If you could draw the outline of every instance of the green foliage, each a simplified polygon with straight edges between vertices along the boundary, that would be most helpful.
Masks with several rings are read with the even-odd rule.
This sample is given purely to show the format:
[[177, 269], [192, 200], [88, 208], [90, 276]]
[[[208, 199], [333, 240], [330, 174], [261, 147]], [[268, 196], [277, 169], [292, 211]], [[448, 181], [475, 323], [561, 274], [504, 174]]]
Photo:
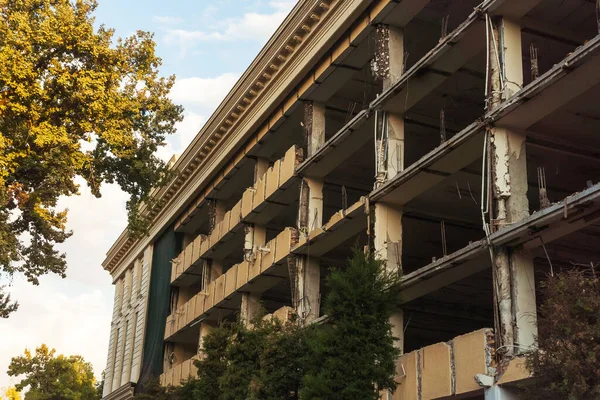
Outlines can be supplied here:
[[36, 349], [34, 356], [29, 350], [25, 350], [24, 356], [13, 357], [9, 366], [8, 375], [13, 376], [23, 375], [26, 377], [14, 386], [18, 392], [29, 386], [29, 390], [25, 395], [25, 400], [52, 400], [56, 399], [67, 400], [94, 400], [100, 398], [95, 386], [96, 382], [91, 364], [87, 362], [80, 356], [71, 356], [55, 355], [55, 349], [51, 350], [44, 343]]
[[[38, 277], [49, 272], [65, 277], [66, 265], [65, 255], [56, 250], [56, 244], [63, 243], [71, 234], [66, 228], [67, 210], [56, 210], [58, 198], [78, 194], [77, 177], [84, 179], [94, 195], [100, 197], [102, 183], [117, 183], [130, 197], [127, 205], [131, 231], [136, 234], [142, 234], [148, 223], [138, 212], [139, 204], [148, 200], [151, 188], [162, 184], [169, 176], [165, 163], [153, 155], [167, 135], [173, 133], [175, 123], [181, 120], [182, 108], [172, 103], [168, 96], [175, 77], [163, 78], [158, 75], [161, 61], [155, 54], [155, 45], [151, 33], [139, 32], [126, 39], [113, 40], [113, 30], [101, 26], [95, 30], [92, 14], [97, 6], [96, 0], [0, 0], [0, 131], [0, 274], [22, 273], [31, 283], [38, 284]], [[3, 316], [14, 310], [15, 303], [0, 299], [1, 312]]]
[[600, 398], [600, 303], [600, 281], [593, 271], [584, 271], [574, 270], [548, 277], [546, 282], [541, 287], [541, 296], [543, 302], [538, 311], [538, 349], [530, 352], [527, 358], [527, 367], [533, 372], [535, 380], [524, 387], [530, 399], [556, 399], [583, 400]]
[[8, 318], [8, 316], [18, 308], [18, 304], [11, 301], [10, 294], [2, 292], [4, 287], [0, 287], [0, 318]]
[[[173, 388], [166, 388], [160, 385], [159, 378], [152, 377], [146, 381], [140, 389], [136, 388], [136, 392], [134, 396], [134, 400], [175, 400], [173, 393], [175, 389]], [[187, 399], [193, 399], [193, 397], [187, 397]]]
[[198, 381], [196, 382], [194, 394], [199, 399], [213, 399], [217, 400], [221, 399], [220, 381], [227, 368], [227, 361], [225, 356], [227, 348], [233, 334], [233, 326], [228, 325], [224, 325], [215, 329], [203, 338], [202, 351], [204, 355], [202, 359], [195, 362], [198, 372]]
[[308, 347], [307, 342], [314, 332], [314, 327], [301, 327], [295, 322], [282, 323], [276, 319], [272, 324], [265, 327], [270, 330], [265, 337], [266, 341], [259, 359], [259, 370], [255, 377], [253, 390], [250, 397], [251, 400], [265, 400], [298, 399], [303, 377], [306, 370]]
[[356, 250], [346, 269], [333, 269], [326, 282], [330, 290], [325, 300], [325, 311], [332, 319], [332, 323], [322, 326], [308, 343], [312, 354], [311, 369], [304, 378], [300, 398], [306, 400], [325, 399], [364, 400], [379, 400], [379, 391], [384, 389], [395, 390], [395, 361], [399, 354], [394, 345], [389, 319], [399, 303], [399, 276], [395, 273], [388, 273], [383, 263], [371, 256]]
[[265, 320], [256, 317], [249, 328], [240, 322], [221, 325], [203, 338], [202, 351], [203, 357], [194, 363], [198, 369], [198, 377], [185, 382], [182, 387], [166, 389], [154, 388], [144, 397], [136, 396], [136, 400], [298, 400], [336, 399], [353, 400], [379, 400], [380, 389], [394, 390], [395, 361], [399, 352], [394, 346], [389, 320], [399, 300], [399, 276], [385, 271], [384, 264], [357, 251], [346, 269], [334, 269], [327, 281], [330, 291], [325, 301], [325, 308], [331, 320], [330, 324], [302, 327], [294, 321]]
[[219, 379], [219, 384], [221, 396], [220, 400], [228, 400], [247, 399], [254, 386], [254, 381], [255, 375], [260, 369], [259, 359], [266, 345], [266, 338], [270, 333], [269, 326], [257, 320], [257, 325], [250, 330], [241, 323], [232, 325], [232, 334], [224, 354], [227, 361], [225, 370]]

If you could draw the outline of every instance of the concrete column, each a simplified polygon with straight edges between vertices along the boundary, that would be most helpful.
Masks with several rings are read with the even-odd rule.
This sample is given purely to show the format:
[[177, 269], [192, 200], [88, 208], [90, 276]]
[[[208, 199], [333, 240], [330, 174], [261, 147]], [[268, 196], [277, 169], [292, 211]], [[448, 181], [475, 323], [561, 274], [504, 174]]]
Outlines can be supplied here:
[[[380, 203], [376, 203], [371, 210], [372, 219], [373, 245], [376, 257], [384, 262], [388, 273], [402, 273], [402, 219], [403, 211], [386, 204]], [[403, 311], [399, 308], [390, 318], [391, 330], [392, 334], [396, 339], [393, 345], [403, 353], [404, 349], [404, 320]], [[385, 391], [382, 398], [392, 398], [392, 394]], [[396, 374], [399, 376], [402, 372], [400, 364], [397, 364], [397, 369]]]
[[[529, 207], [527, 197], [527, 176], [525, 142], [526, 138], [524, 134], [501, 127], [494, 127], [491, 131], [491, 141], [493, 150], [494, 188], [497, 202], [496, 207], [496, 216], [497, 222], [500, 226], [520, 221], [529, 215]], [[497, 96], [497, 91], [501, 92], [504, 99], [508, 98], [522, 87], [523, 83], [522, 49], [521, 30], [520, 26], [506, 19], [502, 19], [495, 31], [498, 36], [495, 41], [492, 36], [490, 46], [491, 50], [490, 59], [498, 60], [499, 54], [503, 55], [500, 59], [501, 64], [496, 67], [492, 66], [491, 80], [492, 96]], [[491, 104], [492, 109], [498, 107], [499, 103], [495, 99]], [[494, 44], [500, 47], [494, 49]]]
[[392, 178], [404, 170], [404, 134], [405, 130], [404, 123], [404, 119], [401, 115], [388, 113], [386, 114], [387, 122], [387, 154], [385, 167], [387, 172], [387, 180]]
[[323, 225], [323, 190], [324, 182], [321, 180], [310, 178], [304, 178], [300, 191], [299, 214], [298, 228], [302, 231], [309, 232], [314, 229]]
[[[499, 331], [501, 353], [510, 356], [522, 353], [532, 346], [537, 332], [534, 269], [533, 256], [519, 249], [502, 247], [495, 250], [494, 267], [494, 277], [498, 311]], [[493, 228], [496, 230], [518, 222], [529, 216], [526, 152], [526, 135], [503, 126], [494, 126], [490, 131], [490, 142], [492, 150], [491, 166], [493, 170], [494, 218]], [[523, 87], [523, 75], [521, 27], [504, 17], [499, 23], [494, 25], [495, 43], [494, 36], [490, 37], [490, 86], [491, 90], [489, 106], [492, 110]]]
[[[374, 77], [381, 82], [383, 91], [388, 89], [398, 82], [404, 71], [405, 66], [404, 53], [404, 33], [402, 29], [387, 25], [377, 25], [376, 30], [376, 37], [375, 52], [371, 67]], [[386, 180], [395, 176], [404, 169], [404, 120], [402, 115], [385, 113], [381, 124], [377, 124], [379, 131], [376, 135], [375, 151], [378, 157], [376, 187], [380, 186]]]
[[122, 370], [121, 383], [124, 384], [130, 382], [131, 366], [132, 359], [133, 355], [134, 343], [134, 335], [135, 328], [133, 324], [133, 317], [130, 315], [127, 319], [126, 323], [126, 327], [124, 353]]
[[224, 201], [220, 200], [214, 200], [213, 206], [214, 208], [214, 212], [215, 224], [216, 224], [222, 221], [227, 210], [226, 211], [226, 206]]
[[386, 90], [398, 81], [404, 71], [404, 33], [402, 29], [387, 25], [378, 25], [376, 28], [376, 41], [374, 58], [371, 65], [373, 74], [375, 78], [382, 80], [383, 84], [383, 90]]
[[133, 272], [131, 268], [128, 268], [125, 272], [123, 291], [122, 308], [122, 312], [127, 312], [131, 305], [133, 276]]
[[297, 287], [296, 291], [298, 298], [298, 303], [297, 312], [302, 324], [309, 324], [320, 316], [320, 260], [316, 258], [304, 255], [297, 258]]
[[535, 291], [534, 262], [532, 254], [522, 250], [513, 249], [511, 253], [511, 267], [513, 308], [515, 329], [514, 334], [515, 343], [520, 353], [530, 350], [535, 344], [535, 338], [537, 335], [537, 313]]
[[[373, 206], [372, 214], [374, 217], [372, 229], [374, 234], [373, 246], [375, 251], [375, 256], [384, 262], [389, 273], [400, 273], [402, 269], [402, 210], [397, 209], [389, 205], [381, 203], [378, 203]], [[398, 338], [396, 344], [399, 349], [403, 350], [403, 315], [401, 310], [390, 319], [393, 327], [392, 330], [393, 335]]]
[[[320, 299], [320, 259], [304, 255], [296, 258], [296, 272], [297, 276], [291, 284], [295, 284], [295, 295], [297, 302], [296, 306], [298, 315], [302, 323], [307, 324], [319, 317]], [[301, 184], [298, 218], [298, 228], [302, 234], [306, 235], [312, 230], [323, 225], [323, 181], [311, 178], [305, 178]]]
[[[113, 324], [111, 324], [111, 332], [109, 344], [109, 348], [107, 360], [105, 380], [103, 390], [103, 396], [107, 396], [108, 394], [112, 392], [112, 383], [114, 375], [115, 363], [115, 356], [116, 352], [115, 348], [117, 345], [117, 338], [118, 332], [117, 327]], [[115, 297], [115, 305], [116, 303], [116, 295]]]
[[[396, 313], [391, 316], [390, 321], [392, 328], [392, 334], [396, 339], [394, 342], [394, 346], [402, 351], [403, 351], [404, 347], [404, 319], [402, 310], [398, 310]], [[396, 370], [397, 374], [401, 374], [401, 370]]]
[[322, 147], [325, 142], [325, 105], [317, 103], [311, 101], [305, 103], [303, 126], [304, 124], [304, 130], [307, 142], [307, 148], [308, 158], [313, 155]]
[[261, 310], [260, 295], [246, 292], [242, 293], [241, 307], [240, 310], [240, 320], [247, 326], [251, 326], [253, 319], [257, 317]]
[[494, 169], [494, 192], [496, 199], [496, 225], [500, 227], [517, 222], [529, 216], [529, 205], [527, 197], [528, 186], [527, 181], [526, 149], [525, 144], [526, 138], [524, 134], [500, 127], [494, 127], [491, 131], [490, 139], [493, 151], [492, 165]]
[[117, 329], [117, 334], [116, 347], [117, 345], [115, 360], [113, 366], [113, 374], [112, 389], [115, 390], [119, 388], [121, 384], [121, 377], [123, 362], [123, 355], [125, 348], [125, 330], [123, 326], [122, 326]]
[[269, 167], [269, 162], [267, 159], [261, 158], [257, 158], [256, 161], [254, 171], [254, 177], [253, 182], [256, 183], [258, 179], [260, 179], [267, 171]]
[[163, 357], [163, 372], [167, 372], [168, 370], [172, 369], [173, 363], [171, 363], [175, 361], [175, 343], [171, 342], [165, 342], [164, 344]]
[[143, 341], [138, 333], [140, 332], [141, 325], [139, 320], [140, 316], [139, 312], [136, 312], [133, 316], [133, 321], [131, 329], [132, 356], [136, 354], [136, 357], [132, 359], [132, 362], [130, 368], [130, 376], [129, 378], [130, 382], [137, 383], [139, 378], [141, 355], [142, 351]]
[[203, 349], [203, 343], [204, 339], [214, 328], [213, 326], [206, 322], [200, 322], [199, 327], [199, 338], [197, 355], [201, 358], [203, 358], [204, 354]]
[[254, 253], [261, 247], [266, 245], [266, 227], [264, 226], [252, 224], [247, 224], [245, 227], [244, 254], [247, 261], [251, 260]]
[[211, 259], [209, 261], [209, 271], [210, 277], [209, 282], [211, 282], [215, 280], [222, 275], [223, 271], [222, 263], [219, 260]]
[[[246, 224], [245, 229], [244, 252], [245, 258], [247, 261], [251, 261], [254, 253], [262, 246], [266, 245], [266, 227], [253, 224]], [[257, 158], [256, 160], [254, 172], [254, 185], [267, 171], [269, 167], [269, 163], [267, 159], [261, 158]]]
[[373, 208], [374, 221], [373, 222], [374, 238], [373, 243], [376, 257], [384, 261], [389, 272], [402, 272], [402, 210], [397, 209], [389, 205], [381, 203], [376, 203]]
[[522, 47], [521, 26], [505, 18], [501, 22], [501, 36], [504, 49], [503, 53], [504, 61], [504, 99], [508, 98], [518, 91], [523, 87], [523, 74], [522, 51]]

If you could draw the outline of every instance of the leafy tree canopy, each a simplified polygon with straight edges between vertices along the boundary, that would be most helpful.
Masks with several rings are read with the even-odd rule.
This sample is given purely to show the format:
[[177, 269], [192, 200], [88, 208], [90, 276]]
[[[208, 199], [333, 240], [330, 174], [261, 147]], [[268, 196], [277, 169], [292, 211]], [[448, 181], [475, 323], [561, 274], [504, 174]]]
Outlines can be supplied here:
[[[147, 223], [137, 212], [141, 202], [148, 200], [151, 188], [164, 182], [168, 175], [165, 163], [153, 154], [163, 144], [167, 134], [174, 133], [174, 124], [182, 119], [182, 108], [173, 104], [168, 96], [175, 77], [164, 78], [159, 75], [160, 58], [155, 55], [155, 45], [152, 34], [141, 31], [125, 39], [113, 39], [113, 30], [101, 26], [95, 30], [92, 14], [97, 6], [96, 0], [0, 0], [0, 131], [0, 273], [6, 276], [18, 272], [37, 285], [39, 276], [50, 272], [65, 276], [66, 266], [65, 255], [56, 250], [55, 245], [64, 242], [72, 233], [66, 230], [67, 210], [56, 209], [58, 197], [78, 194], [77, 176], [84, 179], [94, 195], [100, 197], [102, 183], [116, 183], [131, 197], [127, 204], [131, 232], [137, 234], [144, 233]], [[5, 298], [0, 298], [0, 316], [6, 316], [15, 307]]]
[[95, 386], [96, 382], [91, 364], [87, 362], [80, 356], [72, 356], [56, 355], [54, 349], [50, 349], [43, 343], [33, 355], [29, 350], [25, 350], [24, 355], [12, 358], [8, 371], [9, 376], [25, 376], [15, 387], [19, 392], [28, 387], [29, 389], [25, 395], [25, 400], [52, 400], [56, 399], [69, 400], [94, 400], [100, 398]]
[[312, 356], [308, 372], [304, 378], [300, 398], [304, 400], [326, 399], [331, 400], [378, 400], [382, 389], [395, 390], [395, 362], [400, 352], [395, 348], [389, 319], [396, 309], [400, 299], [398, 274], [386, 271], [385, 263], [356, 249], [354, 255], [345, 269], [333, 269], [327, 278], [326, 283], [330, 291], [325, 299], [325, 312], [331, 319], [331, 323], [323, 326], [316, 333], [315, 337], [309, 339], [308, 343]]
[[547, 279], [542, 285], [540, 294], [543, 302], [538, 311], [538, 348], [528, 354], [527, 363], [535, 378], [531, 383], [525, 386], [526, 393], [530, 399], [564, 399], [575, 400], [600, 399], [600, 280], [593, 269], [586, 271], [576, 270], [560, 273]]

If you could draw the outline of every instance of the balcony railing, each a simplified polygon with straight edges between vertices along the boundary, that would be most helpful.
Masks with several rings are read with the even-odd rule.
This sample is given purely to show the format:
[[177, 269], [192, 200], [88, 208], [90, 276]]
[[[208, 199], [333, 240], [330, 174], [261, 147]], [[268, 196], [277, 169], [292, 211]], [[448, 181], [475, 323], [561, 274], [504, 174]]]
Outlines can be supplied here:
[[302, 161], [302, 149], [293, 145], [286, 153], [282, 159], [276, 161], [256, 183], [253, 187], [246, 189], [238, 203], [225, 213], [223, 220], [216, 224], [210, 235], [200, 235], [182, 251], [172, 265], [171, 283], [177, 284], [190, 269], [199, 265], [202, 258], [209, 258], [211, 254], [219, 244], [224, 242], [231, 238], [233, 233], [243, 228], [244, 224], [254, 222], [258, 214], [263, 211], [267, 212], [266, 205], [267, 201], [275, 201], [282, 194], [285, 189], [289, 188], [294, 180], [295, 167]]
[[231, 267], [228, 271], [210, 283], [204, 291], [197, 294], [173, 313], [167, 317], [165, 332], [165, 339], [169, 338], [186, 327], [192, 325], [195, 321], [200, 320], [202, 316], [212, 312], [214, 307], [225, 305], [234, 293], [248, 291], [249, 285], [253, 282], [262, 274], [268, 274], [270, 269], [285, 262], [290, 253], [290, 249], [298, 242], [297, 230], [293, 228], [287, 228], [276, 237], [270, 241], [256, 254], [256, 258], [252, 262], [244, 261]]
[[196, 358], [194, 357], [174, 366], [160, 375], [160, 382], [162, 386], [179, 386], [181, 382], [186, 380], [190, 378], [197, 378], [197, 369], [194, 364]]

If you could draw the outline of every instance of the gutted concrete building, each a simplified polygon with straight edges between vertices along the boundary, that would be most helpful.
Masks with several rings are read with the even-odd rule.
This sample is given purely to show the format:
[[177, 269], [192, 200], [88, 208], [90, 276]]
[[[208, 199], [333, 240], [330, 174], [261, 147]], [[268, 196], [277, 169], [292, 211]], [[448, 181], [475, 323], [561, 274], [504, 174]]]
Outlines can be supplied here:
[[106, 399], [129, 398], [137, 382], [155, 374], [165, 384], [176, 384], [193, 373], [193, 359], [198, 358], [203, 336], [221, 321], [252, 317], [261, 306], [285, 319], [293, 311], [304, 325], [322, 317], [320, 299], [327, 293], [322, 280], [331, 266], [342, 266], [356, 244], [376, 253], [390, 269], [402, 270], [403, 303], [392, 320], [403, 356], [398, 360], [398, 390], [386, 399], [431, 399], [446, 398], [499, 399], [528, 375], [520, 355], [534, 344], [539, 283], [547, 273], [589, 262], [598, 252], [600, 229], [600, 41], [597, 0], [300, 0], [183, 154], [171, 165], [177, 175], [169, 185], [154, 191], [155, 206], [141, 210], [152, 222], [149, 236], [136, 240], [124, 232], [107, 254], [103, 267], [112, 274], [116, 288], [104, 393]]

